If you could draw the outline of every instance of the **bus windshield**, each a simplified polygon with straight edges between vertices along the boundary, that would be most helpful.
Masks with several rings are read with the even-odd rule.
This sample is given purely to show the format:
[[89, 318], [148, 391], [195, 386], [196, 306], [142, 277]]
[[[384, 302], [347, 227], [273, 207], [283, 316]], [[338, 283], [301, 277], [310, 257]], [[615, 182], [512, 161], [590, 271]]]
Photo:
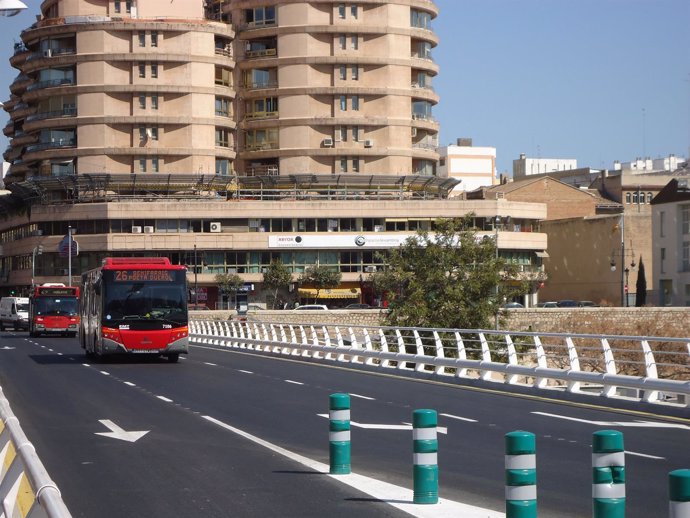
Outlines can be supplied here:
[[187, 320], [186, 291], [184, 284], [178, 283], [155, 283], [118, 281], [104, 283], [103, 296], [103, 318], [104, 324], [111, 325], [118, 323], [129, 323], [133, 321], [150, 321], [155, 320], [175, 324], [186, 325]]
[[78, 312], [78, 302], [76, 298], [68, 297], [60, 297], [42, 296], [34, 298], [34, 314], [44, 316], [76, 316]]

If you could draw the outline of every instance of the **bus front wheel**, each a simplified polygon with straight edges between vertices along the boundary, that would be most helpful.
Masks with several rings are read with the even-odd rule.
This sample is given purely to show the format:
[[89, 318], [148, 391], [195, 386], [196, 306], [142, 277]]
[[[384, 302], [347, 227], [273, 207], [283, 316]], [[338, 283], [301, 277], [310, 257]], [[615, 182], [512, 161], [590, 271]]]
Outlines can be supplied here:
[[179, 353], [171, 353], [167, 355], [167, 359], [169, 363], [174, 363], [178, 362], [179, 358]]

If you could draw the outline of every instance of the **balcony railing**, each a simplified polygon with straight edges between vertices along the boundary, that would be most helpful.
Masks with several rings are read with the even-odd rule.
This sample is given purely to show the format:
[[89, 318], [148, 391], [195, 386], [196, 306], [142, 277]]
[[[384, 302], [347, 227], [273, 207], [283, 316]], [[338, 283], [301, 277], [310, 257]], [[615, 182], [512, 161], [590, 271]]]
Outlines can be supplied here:
[[47, 112], [43, 112], [30, 115], [26, 117], [26, 122], [55, 118], [69, 117], [73, 117], [77, 115], [77, 111], [76, 107], [71, 107], [67, 108], [64, 108], [61, 110]]
[[218, 48], [216, 47], [214, 51], [216, 55], [226, 56], [225, 57], [231, 58], [233, 57], [233, 53], [231, 48]]
[[245, 113], [245, 119], [255, 119], [274, 118], [278, 118], [278, 111], [257, 111], [253, 112]]
[[244, 53], [246, 58], [257, 58], [273, 56], [277, 55], [277, 48], [266, 48], [268, 49], [254, 50], [248, 50]]
[[259, 166], [254, 166], [250, 167], [245, 170], [245, 176], [279, 176], [279, 169], [277, 165], [261, 165]]
[[274, 81], [250, 82], [244, 84], [244, 88], [251, 90], [258, 89], [278, 88], [278, 82], [274, 80]]
[[75, 48], [65, 47], [66, 48], [48, 49], [42, 50], [31, 54], [27, 57], [27, 61], [38, 59], [50, 58], [55, 57], [66, 55], [73, 55], [77, 52]]
[[279, 145], [277, 142], [262, 142], [259, 143], [246, 144], [244, 150], [247, 151], [254, 151], [269, 150], [278, 149]]
[[26, 91], [31, 91], [35, 90], [68, 85], [74, 85], [74, 80], [69, 78], [61, 78], [57, 79], [53, 79], [38, 82], [28, 86]]
[[50, 149], [63, 148], [76, 147], [76, 137], [71, 139], [57, 139], [52, 142], [42, 142], [32, 145], [26, 147], [26, 152], [36, 152], [45, 150]]

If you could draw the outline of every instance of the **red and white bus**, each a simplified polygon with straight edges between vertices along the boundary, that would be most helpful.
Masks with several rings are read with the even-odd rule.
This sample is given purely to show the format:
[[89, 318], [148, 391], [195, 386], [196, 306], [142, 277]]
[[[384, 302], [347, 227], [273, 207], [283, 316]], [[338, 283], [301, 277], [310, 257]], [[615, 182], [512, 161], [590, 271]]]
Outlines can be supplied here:
[[76, 336], [79, 324], [79, 301], [80, 291], [78, 287], [55, 283], [35, 286], [29, 301], [29, 332], [31, 337], [36, 337], [43, 334], [70, 336]]
[[178, 362], [179, 354], [188, 352], [188, 325], [186, 267], [182, 265], [172, 265], [168, 258], [136, 258], [105, 258], [101, 267], [85, 272], [82, 276], [80, 343], [87, 356], [99, 357], [110, 354], [133, 353], [165, 356], [171, 362]]

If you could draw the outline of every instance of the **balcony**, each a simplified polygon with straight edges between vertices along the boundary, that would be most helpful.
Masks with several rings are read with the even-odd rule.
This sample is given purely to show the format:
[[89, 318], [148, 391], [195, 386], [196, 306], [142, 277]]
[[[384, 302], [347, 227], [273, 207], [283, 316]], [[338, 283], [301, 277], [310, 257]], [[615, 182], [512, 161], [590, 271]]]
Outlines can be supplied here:
[[69, 47], [63, 47], [65, 48], [48, 49], [42, 50], [31, 54], [27, 57], [27, 61], [39, 59], [49, 58], [62, 56], [67, 55], [72, 55], [76, 54], [76, 49]]
[[278, 88], [278, 81], [274, 80], [275, 81], [269, 81], [255, 82], [245, 83], [244, 88], [248, 90], [254, 90], [263, 89]]
[[77, 113], [76, 107], [67, 107], [60, 110], [33, 114], [26, 117], [26, 122], [55, 118], [71, 117], [75, 117]]
[[277, 55], [277, 48], [266, 48], [268, 49], [252, 50], [247, 50], [245, 53], [245, 58], [250, 59], [255, 58], [272, 57]]
[[58, 79], [54, 79], [42, 81], [32, 84], [27, 87], [27, 92], [41, 89], [50, 88], [61, 86], [70, 86], [74, 85], [74, 80], [70, 78], [60, 78]]
[[247, 151], [255, 151], [270, 150], [274, 150], [279, 148], [279, 142], [261, 142], [259, 143], [249, 143], [245, 145], [244, 150]]
[[26, 153], [37, 152], [42, 151], [50, 149], [55, 149], [76, 147], [76, 138], [69, 139], [57, 139], [52, 142], [42, 142], [32, 145], [26, 147]]
[[279, 176], [279, 169], [277, 165], [259, 165], [250, 167], [245, 170], [245, 176]]
[[245, 119], [248, 120], [262, 119], [277, 118], [278, 116], [278, 111], [256, 111], [254, 112], [250, 112], [245, 114]]

